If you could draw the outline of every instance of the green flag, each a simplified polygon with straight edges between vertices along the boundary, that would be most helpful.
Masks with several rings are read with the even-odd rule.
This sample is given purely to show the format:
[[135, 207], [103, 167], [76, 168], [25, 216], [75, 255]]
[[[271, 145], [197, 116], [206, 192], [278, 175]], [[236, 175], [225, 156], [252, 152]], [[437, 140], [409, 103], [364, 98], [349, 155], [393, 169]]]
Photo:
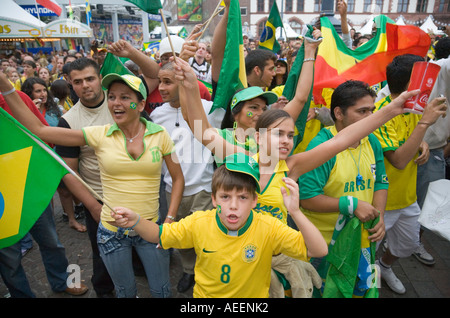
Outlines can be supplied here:
[[127, 69], [124, 65], [121, 59], [116, 56], [113, 54], [108, 52], [103, 63], [101, 68], [100, 73], [103, 77], [107, 75], [107, 74], [114, 73], [122, 75], [126, 74], [135, 75]]
[[145, 12], [152, 14], [160, 14], [159, 10], [162, 9], [161, 2], [160, 0], [125, 0], [135, 5]]
[[241, 15], [239, 1], [237, 0], [231, 0], [230, 4], [226, 35], [226, 44], [216, 91], [213, 104], [210, 113], [212, 113], [215, 109], [220, 108], [226, 109], [228, 106], [232, 97], [238, 89], [244, 88], [248, 87], [245, 67], [245, 63], [242, 30]]
[[[304, 56], [304, 45], [303, 43], [298, 52], [293, 65], [289, 73], [282, 95], [286, 97], [289, 101], [292, 100], [295, 95], [297, 85], [303, 64]], [[306, 123], [310, 105], [312, 97], [312, 87], [307, 101], [305, 105], [297, 119], [295, 123], [294, 146], [292, 152], [293, 154], [297, 153], [296, 150], [297, 147], [301, 142], [303, 138]], [[308, 31], [306, 36], [312, 38], [312, 26], [308, 25]]]
[[[62, 178], [68, 171], [55, 159], [56, 155], [53, 150], [30, 132], [0, 107], [0, 135], [2, 140], [0, 146], [0, 249], [13, 245], [21, 239], [31, 228], [49, 204]], [[53, 153], [54, 157], [49, 153]]]
[[189, 35], [185, 27], [184, 27], [178, 32], [178, 36], [182, 38], [186, 38]]
[[272, 52], [276, 53], [280, 50], [280, 46], [276, 38], [276, 29], [279, 27], [283, 27], [282, 21], [280, 15], [277, 5], [276, 0], [274, 2], [264, 29], [261, 35], [259, 43], [259, 48], [267, 49], [272, 51]]

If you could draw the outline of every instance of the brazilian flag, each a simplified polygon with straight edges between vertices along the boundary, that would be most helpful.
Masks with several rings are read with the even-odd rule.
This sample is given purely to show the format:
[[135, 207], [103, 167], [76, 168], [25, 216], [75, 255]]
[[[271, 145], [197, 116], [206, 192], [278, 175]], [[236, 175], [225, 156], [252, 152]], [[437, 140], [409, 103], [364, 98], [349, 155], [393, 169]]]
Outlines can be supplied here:
[[[53, 150], [30, 132], [0, 107], [0, 135], [2, 140], [0, 146], [0, 249], [13, 245], [21, 239], [31, 228], [49, 204], [62, 178], [68, 171], [55, 159], [56, 155]], [[54, 157], [49, 153], [53, 153]]]
[[261, 35], [259, 42], [259, 48], [271, 50], [272, 52], [276, 53], [280, 50], [280, 46], [276, 38], [276, 31], [278, 27], [283, 27], [282, 21], [280, 15], [276, 2], [275, 0], [270, 12], [269, 16], [264, 29]]

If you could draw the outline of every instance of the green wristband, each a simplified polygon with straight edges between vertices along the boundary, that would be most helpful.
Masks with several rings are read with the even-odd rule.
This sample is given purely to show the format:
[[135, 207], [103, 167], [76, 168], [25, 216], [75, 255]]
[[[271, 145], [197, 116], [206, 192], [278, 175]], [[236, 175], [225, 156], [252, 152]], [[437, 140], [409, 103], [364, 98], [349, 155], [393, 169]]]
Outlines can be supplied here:
[[357, 207], [358, 201], [358, 199], [354, 197], [350, 196], [341, 196], [339, 200], [339, 210], [343, 215], [352, 217]]

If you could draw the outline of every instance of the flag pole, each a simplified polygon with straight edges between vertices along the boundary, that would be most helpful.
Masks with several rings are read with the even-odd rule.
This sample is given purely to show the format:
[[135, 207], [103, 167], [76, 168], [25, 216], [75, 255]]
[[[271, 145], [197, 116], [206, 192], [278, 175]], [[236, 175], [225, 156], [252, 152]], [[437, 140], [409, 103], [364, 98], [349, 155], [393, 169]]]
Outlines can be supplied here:
[[216, 7], [213, 14], [207, 21], [206, 25], [203, 30], [198, 39], [196, 40], [199, 41], [201, 39], [204, 33], [208, 27], [213, 18], [218, 14], [225, 8], [223, 8], [220, 10], [218, 10], [222, 2], [222, 0], [219, 0], [219, 2]]
[[175, 60], [176, 60], [176, 56], [177, 58], [171, 39], [170, 34], [165, 17], [163, 13], [162, 7], [161, 9], [160, 7], [160, 12], [165, 29], [168, 37], [172, 52], [173, 55]]
[[26, 134], [42, 148], [48, 153], [64, 167], [71, 174], [87, 188], [95, 198], [103, 202], [111, 211], [115, 213], [114, 209], [104, 201], [102, 197], [98, 194], [75, 172], [58, 156], [49, 148], [33, 135], [19, 126], [18, 127]]

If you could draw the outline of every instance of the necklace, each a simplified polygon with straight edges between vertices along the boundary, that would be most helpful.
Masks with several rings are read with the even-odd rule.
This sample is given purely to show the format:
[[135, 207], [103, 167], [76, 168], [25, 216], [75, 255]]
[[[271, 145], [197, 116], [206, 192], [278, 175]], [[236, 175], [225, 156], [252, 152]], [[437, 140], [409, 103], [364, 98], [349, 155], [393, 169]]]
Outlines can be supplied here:
[[131, 144], [135, 138], [139, 135], [142, 129], [142, 125], [140, 125], [140, 127], [139, 131], [134, 137], [130, 138], [126, 138], [126, 140], [130, 142]]
[[359, 147], [360, 147], [358, 163], [357, 164], [354, 158], [350, 149], [348, 149], [351, 156], [357, 168], [357, 171], [358, 173], [356, 177], [356, 185], [359, 186], [362, 184], [363, 177], [362, 176], [360, 173], [360, 164], [361, 154], [362, 144], [360, 143]]
[[178, 127], [180, 126], [179, 121], [179, 108], [177, 108], [176, 121], [175, 126]]

